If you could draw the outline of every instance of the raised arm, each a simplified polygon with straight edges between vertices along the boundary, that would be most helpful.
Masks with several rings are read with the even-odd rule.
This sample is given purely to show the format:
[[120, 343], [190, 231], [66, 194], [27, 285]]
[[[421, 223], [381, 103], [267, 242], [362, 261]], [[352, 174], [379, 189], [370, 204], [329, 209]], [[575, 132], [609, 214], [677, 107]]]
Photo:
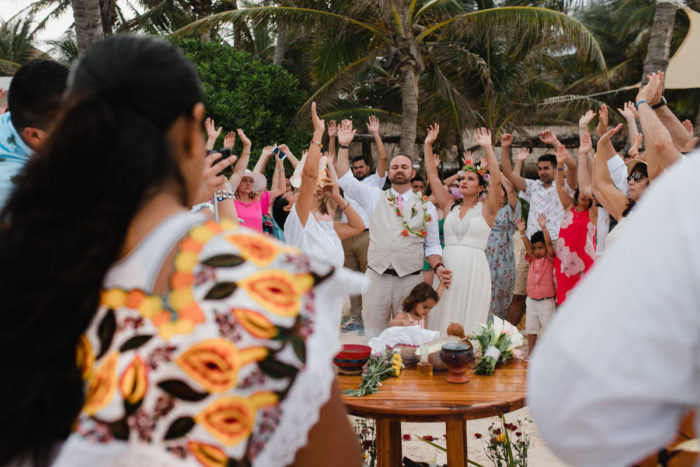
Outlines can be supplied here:
[[[663, 73], [659, 72], [649, 75], [649, 82], [640, 89], [636, 98], [636, 105], [646, 142], [646, 149], [645, 154], [648, 167], [648, 173], [650, 182], [659, 175], [668, 167], [680, 159], [681, 154], [674, 143], [675, 139], [659, 117], [661, 114], [660, 109], [655, 112], [650, 105], [662, 91], [662, 85]], [[678, 122], [687, 140], [687, 132], [680, 122]]]
[[608, 159], [615, 156], [615, 150], [612, 144], [611, 139], [612, 135], [621, 129], [623, 125], [619, 125], [603, 134], [598, 142], [597, 151], [594, 162], [594, 193], [597, 199], [610, 214], [617, 220], [621, 219], [623, 213], [629, 205], [629, 199], [614, 186], [607, 164]]
[[328, 123], [327, 131], [329, 139], [329, 144], [328, 151], [331, 156], [330, 161], [334, 164], [337, 156], [336, 145], [337, 126], [335, 120], [329, 120], [329, 125]]
[[625, 102], [622, 108], [617, 108], [618, 112], [622, 115], [625, 120], [627, 124], [628, 132], [628, 139], [630, 147], [631, 147], [639, 134], [636, 121], [637, 119], [637, 113], [634, 106], [634, 102]]
[[438, 202], [443, 211], [447, 212], [454, 201], [452, 196], [447, 190], [439, 178], [435, 158], [433, 153], [432, 146], [435, 142], [439, 133], [439, 125], [435, 123], [427, 129], [427, 134], [424, 143], [424, 162], [427, 179]]
[[206, 150], [211, 150], [215, 148], [216, 141], [221, 133], [222, 127], [217, 128], [216, 130], [214, 121], [211, 117], [207, 117], [204, 123], [208, 138], [205, 146]]
[[555, 181], [558, 195], [564, 210], [567, 211], [571, 209], [573, 205], [573, 199], [569, 194], [565, 186], [564, 173], [565, 169], [564, 166], [567, 160], [568, 152], [563, 145], [558, 145], [556, 153], [557, 165]]
[[273, 154], [272, 150], [273, 146], [265, 146], [262, 150], [260, 155], [252, 172], [258, 173], [262, 173], [264, 170], [270, 158]]
[[[566, 180], [570, 188], [576, 189], [577, 185], [577, 164], [574, 158], [565, 150], [566, 158], [564, 164], [565, 164]], [[548, 129], [539, 134], [539, 138], [543, 143], [551, 145], [555, 150], [558, 153], [560, 147], [564, 147], [553, 131]]]
[[[526, 147], [522, 147], [516, 156], [516, 160], [515, 165], [513, 168], [513, 172], [519, 175], [522, 173], [522, 167], [525, 161], [529, 158], [530, 154], [530, 149]], [[519, 189], [514, 183], [514, 187], [520, 191], [527, 191], [527, 184], [525, 184], [525, 190]], [[525, 180], [523, 177], [523, 181]]]
[[240, 156], [234, 168], [235, 173], [241, 172], [242, 173], [246, 171], [250, 158], [250, 153], [252, 145], [251, 141], [245, 134], [243, 130], [239, 128], [237, 131], [238, 136], [243, 145], [243, 148]]
[[505, 177], [501, 177], [501, 182], [506, 192], [508, 203], [512, 210], [516, 210], [517, 200], [517, 196], [514, 190], [512, 183]]
[[592, 190], [591, 161], [593, 153], [592, 142], [590, 134], [587, 131], [581, 138], [578, 154], [579, 159], [578, 172], [578, 179], [579, 191], [589, 197], [593, 196]]
[[[527, 186], [525, 180], [520, 174], [520, 170], [514, 171], [509, 157], [508, 151], [506, 151], [505, 157], [502, 157], [501, 164], [504, 176], [509, 179], [517, 191], [527, 191]], [[512, 135], [506, 134], [501, 134], [501, 140], [502, 154], [504, 154], [504, 143], [509, 150], [512, 143]]]
[[[655, 106], [654, 112], [659, 120], [667, 130], [676, 148], [680, 151], [687, 151], [692, 150], [697, 142], [697, 138], [693, 138], [686, 130], [682, 123], [669, 108], [663, 96], [663, 85], [665, 73], [659, 71], [647, 76], [649, 80], [647, 87], [651, 82], [652, 78], [655, 77], [658, 84], [653, 87], [653, 94], [647, 95], [650, 106]], [[645, 136], [647, 134], [642, 123], [642, 129]], [[637, 103], [641, 99], [637, 95]], [[650, 172], [650, 180], [653, 179]]]
[[286, 144], [282, 144], [278, 146], [281, 151], [286, 155], [286, 158], [290, 163], [293, 169], [295, 169], [299, 161], [292, 152]]
[[339, 148], [336, 166], [336, 168], [339, 177], [343, 177], [350, 169], [348, 153], [349, 154], [348, 148], [354, 137], [357, 131], [352, 128], [352, 122], [347, 120], [343, 120], [338, 131], [338, 138]]
[[495, 188], [488, 190], [487, 198], [484, 204], [486, 217], [490, 218], [488, 222], [491, 226], [500, 208], [503, 198], [503, 193], [500, 188], [501, 182], [501, 174], [495, 154], [493, 149], [490, 130], [484, 128], [476, 129], [476, 142], [481, 147], [485, 154], [488, 164], [490, 180], [489, 181], [489, 186]]
[[525, 219], [521, 218], [517, 220], [516, 224], [524, 245], [527, 255], [532, 256], [533, 252], [531, 244], [526, 234], [526, 225], [524, 220]]
[[[324, 188], [327, 197], [335, 202], [339, 209], [343, 211], [347, 218], [347, 222], [334, 222], [334, 229], [340, 240], [343, 240], [360, 234], [365, 228], [363, 220], [359, 215], [352, 207], [349, 202], [344, 199], [341, 194], [336, 180], [331, 170], [331, 178]], [[333, 165], [329, 163], [329, 168]]]
[[316, 103], [312, 102], [311, 113], [314, 131], [302, 172], [302, 179], [298, 197], [294, 207], [301, 224], [304, 227], [308, 218], [313, 200], [313, 195], [316, 189], [316, 185], [318, 180], [319, 165], [321, 154], [320, 142], [323, 135], [325, 126], [324, 121], [318, 118], [316, 111]]
[[537, 221], [543, 233], [547, 253], [551, 258], [555, 258], [555, 251], [552, 242], [551, 237], [546, 226], [546, 222], [547, 220], [545, 212], [540, 212], [537, 217]]
[[378, 177], [382, 178], [386, 176], [388, 157], [379, 130], [379, 119], [375, 116], [370, 116], [367, 125], [368, 131], [372, 134], [379, 155], [376, 171]]
[[279, 157], [275, 155], [275, 170], [272, 179], [272, 183], [270, 189], [270, 198], [271, 202], [280, 195], [284, 194], [286, 190], [286, 186], [284, 168], [283, 161], [279, 159]]

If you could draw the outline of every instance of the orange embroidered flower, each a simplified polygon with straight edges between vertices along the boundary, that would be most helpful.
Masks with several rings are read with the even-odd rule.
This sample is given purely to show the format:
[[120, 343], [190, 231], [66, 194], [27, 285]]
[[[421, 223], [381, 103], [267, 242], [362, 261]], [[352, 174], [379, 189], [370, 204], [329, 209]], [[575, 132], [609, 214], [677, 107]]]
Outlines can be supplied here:
[[179, 243], [179, 250], [189, 252], [195, 253], [199, 253], [203, 247], [203, 243], [197, 241], [190, 237], [186, 237]]
[[176, 363], [191, 377], [200, 384], [209, 392], [221, 392], [231, 389], [236, 383], [239, 369], [246, 364], [264, 359], [268, 353], [268, 349], [264, 347], [253, 347], [240, 350], [231, 342], [222, 338], [204, 340], [192, 346], [176, 359]]
[[293, 317], [298, 315], [301, 295], [311, 288], [313, 280], [310, 274], [294, 276], [283, 270], [270, 270], [253, 275], [239, 282], [240, 286], [257, 302], [273, 313], [285, 317]]
[[116, 352], [105, 359], [96, 370], [88, 385], [85, 404], [82, 411], [89, 415], [93, 415], [101, 409], [109, 404], [116, 389], [117, 383], [117, 367], [118, 353]]
[[236, 246], [239, 250], [241, 255], [247, 260], [258, 266], [263, 266], [268, 264], [276, 258], [280, 250], [280, 248], [272, 242], [262, 237], [258, 236], [242, 234], [228, 235], [227, 240]]
[[126, 302], [126, 294], [123, 290], [114, 288], [116, 289], [103, 290], [101, 293], [101, 305], [107, 306], [109, 308], [118, 308], [124, 306]]
[[133, 290], [128, 293], [126, 297], [125, 306], [132, 309], [138, 310], [141, 305], [145, 299], [146, 295], [143, 291], [139, 290]]
[[130, 403], [135, 404], [143, 398], [148, 388], [147, 367], [138, 355], [127, 367], [122, 374], [119, 385], [122, 397]]
[[204, 315], [199, 305], [195, 301], [189, 305], [181, 309], [178, 314], [180, 319], [189, 321], [193, 323], [204, 323], [205, 319]]
[[171, 288], [184, 288], [191, 287], [194, 283], [194, 274], [187, 272], [175, 272], [171, 277]]
[[204, 409], [200, 414], [195, 417], [196, 422], [203, 426], [209, 433], [226, 446], [233, 446], [246, 439], [250, 436], [255, 419], [257, 408], [276, 404], [279, 398], [273, 393], [266, 392], [254, 394], [250, 398], [234, 397], [224, 397], [214, 402]]
[[190, 452], [197, 460], [199, 463], [205, 467], [226, 467], [228, 464], [228, 458], [225, 452], [214, 445], [191, 441], [187, 443], [187, 448]]
[[408, 231], [405, 228], [403, 231], [402, 229], [401, 235], [405, 237], [408, 237], [409, 235]]
[[249, 333], [258, 338], [263, 339], [274, 339], [278, 334], [278, 329], [267, 317], [260, 313], [252, 310], [240, 309], [232, 309], [231, 311], [238, 323], [240, 323]]
[[80, 369], [83, 379], [87, 379], [92, 371], [95, 360], [94, 352], [92, 346], [87, 337], [83, 334], [80, 338], [76, 350], [76, 355], [77, 367]]

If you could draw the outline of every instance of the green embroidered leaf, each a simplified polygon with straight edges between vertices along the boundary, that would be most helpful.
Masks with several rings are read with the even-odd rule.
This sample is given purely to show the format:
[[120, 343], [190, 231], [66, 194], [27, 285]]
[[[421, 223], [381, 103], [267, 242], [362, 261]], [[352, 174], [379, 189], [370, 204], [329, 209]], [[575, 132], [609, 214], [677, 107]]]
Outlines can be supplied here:
[[299, 336], [295, 336], [291, 341], [293, 349], [295, 354], [302, 362], [306, 362], [306, 346], [304, 340]]
[[262, 372], [275, 379], [282, 379], [292, 377], [296, 375], [298, 371], [298, 368], [275, 359], [273, 355], [268, 355], [268, 357], [258, 362], [258, 365]]
[[126, 416], [128, 416], [134, 413], [141, 407], [143, 402], [143, 398], [142, 398], [137, 401], [137, 402], [133, 404], [126, 399], [123, 399], [123, 403]]
[[96, 358], [97, 359], [101, 358], [108, 350], [111, 345], [117, 327], [116, 322], [115, 314], [113, 309], [109, 309], [104, 317], [99, 324], [97, 329], [97, 333], [100, 343], [100, 350]]
[[236, 460], [232, 458], [229, 458], [225, 467], [249, 467], [252, 465], [250, 459], [249, 461], [248, 456], [244, 457], [246, 458], [240, 460]]
[[138, 335], [129, 339], [119, 348], [119, 352], [121, 353], [138, 348], [142, 346], [148, 342], [154, 335]]
[[221, 254], [208, 258], [201, 263], [211, 267], [235, 267], [245, 263], [245, 259], [239, 255], [229, 254]]
[[214, 285], [207, 293], [204, 298], [212, 300], [222, 299], [227, 297], [233, 294], [238, 287], [236, 283], [232, 282], [221, 282]]
[[164, 436], [164, 440], [168, 440], [180, 438], [184, 436], [194, 427], [195, 423], [194, 419], [191, 417], [180, 417], [173, 422], [168, 429]]
[[160, 382], [156, 385], [170, 395], [176, 398], [187, 401], [194, 402], [202, 400], [208, 396], [209, 394], [205, 392], [199, 392], [190, 387], [188, 384], [181, 380], [177, 380], [173, 379]]
[[130, 430], [127, 422], [126, 417], [119, 420], [113, 422], [109, 422], [108, 425], [111, 432], [115, 439], [124, 440], [128, 440]]

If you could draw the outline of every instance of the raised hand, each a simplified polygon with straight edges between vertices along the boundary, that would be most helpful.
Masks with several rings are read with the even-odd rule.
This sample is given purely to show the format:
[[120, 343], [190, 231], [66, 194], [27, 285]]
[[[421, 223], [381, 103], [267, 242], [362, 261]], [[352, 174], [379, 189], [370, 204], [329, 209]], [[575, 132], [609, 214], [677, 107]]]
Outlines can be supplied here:
[[371, 134], [375, 134], [379, 133], [379, 119], [375, 116], [369, 116], [368, 121], [366, 125], [368, 130]]
[[273, 154], [273, 147], [275, 146], [264, 146], [261, 152], [261, 157], [268, 157]]
[[427, 132], [425, 140], [425, 144], [428, 145], [432, 146], [435, 142], [439, 133], [439, 128], [440, 130], [439, 124], [435, 123], [432, 125], [426, 130]]
[[636, 102], [643, 100], [647, 101], [651, 105], [657, 104], [661, 99], [663, 88], [663, 72], [658, 72], [647, 75], [648, 80], [647, 84], [641, 87], [636, 97]]
[[324, 120], [320, 119], [317, 114], [316, 102], [312, 102], [311, 109], [311, 113], [312, 121], [315, 133], [322, 135], [325, 129], [325, 124]]
[[439, 167], [441, 163], [441, 159], [439, 154], [435, 153], [433, 153], [433, 158], [435, 166], [435, 167]]
[[502, 148], [503, 147], [507, 147], [512, 145], [513, 141], [513, 137], [512, 135], [507, 133], [502, 133], [501, 136], [500, 140]]
[[342, 121], [337, 133], [338, 140], [338, 144], [344, 146], [349, 146], [353, 140], [357, 131], [353, 129], [352, 121], [347, 119]]
[[236, 133], [232, 131], [231, 131], [226, 134], [224, 138], [223, 147], [226, 148], [230, 149], [234, 147], [236, 138]]
[[483, 128], [477, 128], [476, 133], [476, 142], [481, 148], [491, 146], [492, 143], [490, 130]]
[[480, 159], [480, 168], [484, 170], [488, 170], [488, 160], [486, 156], [485, 156]]
[[547, 216], [546, 215], [544, 212], [540, 212], [537, 217], [537, 222], [540, 227], [540, 228], [544, 230], [546, 227]]
[[205, 157], [204, 169], [200, 191], [201, 195], [199, 199], [204, 200], [209, 198], [213, 195], [215, 191], [222, 189], [228, 189], [226, 184], [228, 179], [223, 175], [218, 175], [226, 168], [234, 164], [238, 157], [233, 155], [218, 162], [216, 161], [221, 158], [221, 153], [212, 153]]
[[591, 136], [588, 132], [585, 132], [583, 136], [581, 137], [579, 149], [579, 154], [584, 154], [590, 151], [593, 149]]
[[464, 165], [472, 165], [473, 163], [473, 154], [471, 151], [465, 150], [463, 153], [462, 161]]
[[557, 147], [561, 144], [553, 131], [548, 129], [539, 134], [539, 138], [542, 143], [548, 144], [552, 146]]
[[602, 135], [601, 136], [598, 142], [598, 147], [600, 148], [602, 144], [611, 140], [612, 136], [616, 133], [623, 127], [623, 126], [622, 122], [615, 127], [607, 131]]
[[694, 128], [693, 123], [689, 120], [687, 119], [682, 122], [682, 124], [683, 126], [690, 136], [693, 136], [694, 134]]
[[283, 153], [288, 155], [291, 151], [290, 150], [286, 144], [282, 144], [278, 145], [278, 147]]
[[329, 138], [334, 138], [337, 134], [337, 125], [335, 120], [329, 120], [327, 130]]
[[215, 122], [211, 117], [207, 117], [204, 123], [208, 138], [216, 140], [220, 135], [223, 127], [215, 128]]
[[566, 162], [567, 154], [566, 147], [565, 149], [564, 145], [559, 145], [556, 150], [556, 155], [557, 165], [560, 166], [564, 166]]
[[243, 130], [239, 128], [238, 130], [237, 128], [237, 133], [240, 140], [243, 144], [244, 148], [249, 150], [252, 146], [252, 142], [250, 140], [245, 134]]
[[643, 142], [643, 134], [639, 133], [633, 138], [628, 154], [634, 158], [638, 157], [639, 155], [639, 150]]
[[599, 119], [597, 127], [597, 132], [600, 137], [608, 131], [608, 110], [606, 105], [602, 104], [600, 108], [599, 115]]
[[524, 161], [528, 159], [530, 155], [530, 149], [526, 147], [522, 147], [516, 157], [517, 161]]
[[637, 117], [637, 113], [634, 107], [634, 103], [627, 101], [623, 106], [623, 108], [617, 108], [618, 112], [627, 120], [635, 120]]
[[591, 121], [595, 118], [596, 114], [594, 111], [589, 109], [584, 115], [580, 117], [579, 122], [579, 128], [583, 129], [587, 129]]
[[526, 225], [524, 220], [525, 219], [521, 218], [516, 221], [516, 226], [518, 230], [521, 234], [525, 234], [526, 229]]

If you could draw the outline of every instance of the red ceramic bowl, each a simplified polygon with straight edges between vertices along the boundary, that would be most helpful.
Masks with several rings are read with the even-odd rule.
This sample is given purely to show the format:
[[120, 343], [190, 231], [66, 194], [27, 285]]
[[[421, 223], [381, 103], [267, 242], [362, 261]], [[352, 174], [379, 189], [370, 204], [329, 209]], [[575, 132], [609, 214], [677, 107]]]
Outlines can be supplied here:
[[339, 368], [346, 371], [361, 370], [362, 368], [369, 358], [371, 351], [371, 347], [365, 345], [351, 344], [344, 344], [341, 350], [334, 358], [334, 364]]

